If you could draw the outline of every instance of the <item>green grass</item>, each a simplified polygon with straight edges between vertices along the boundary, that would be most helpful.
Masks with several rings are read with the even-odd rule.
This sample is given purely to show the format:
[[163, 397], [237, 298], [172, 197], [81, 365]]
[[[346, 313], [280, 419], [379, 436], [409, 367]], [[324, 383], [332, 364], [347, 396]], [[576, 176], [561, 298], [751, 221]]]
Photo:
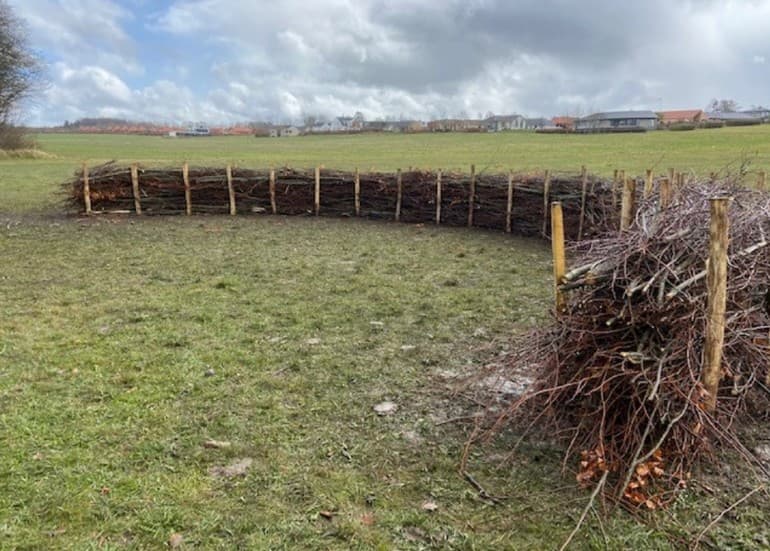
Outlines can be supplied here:
[[[456, 471], [467, 434], [462, 425], [440, 421], [469, 413], [467, 402], [451, 393], [456, 382], [447, 374], [464, 373], [490, 360], [513, 334], [545, 320], [550, 302], [550, 257], [542, 243], [485, 232], [350, 220], [268, 217], [79, 218], [60, 215], [55, 183], [66, 178], [81, 158], [137, 160], [162, 164], [189, 159], [211, 164], [228, 160], [256, 166], [273, 163], [338, 166], [371, 165], [386, 169], [407, 155], [409, 140], [423, 140], [418, 163], [462, 166], [483, 149], [475, 140], [524, 140], [518, 136], [468, 136], [466, 152], [458, 136], [393, 136], [262, 140], [233, 138], [190, 140], [123, 137], [44, 136], [41, 144], [56, 159], [0, 160], [0, 508], [0, 549], [158, 549], [175, 533], [183, 534], [185, 549], [546, 549], [558, 547], [571, 531], [587, 498], [570, 477], [560, 478], [560, 450], [544, 441], [531, 443], [513, 459], [505, 462], [506, 437], [473, 452], [469, 468], [492, 494], [510, 496], [500, 507], [487, 504]], [[684, 493], [674, 507], [645, 526], [620, 511], [600, 521], [592, 515], [574, 546], [583, 549], [669, 549], [673, 536], [691, 537], [743, 490], [737, 483], [728, 493]], [[757, 498], [715, 527], [709, 540], [718, 548], [759, 548], [770, 538], [765, 505]], [[241, 458], [254, 459], [244, 478], [220, 479], [208, 471]], [[400, 406], [395, 416], [378, 417], [371, 408], [387, 398]], [[207, 439], [230, 441], [229, 449], [204, 449]], [[420, 508], [427, 499], [439, 505], [433, 514]]]

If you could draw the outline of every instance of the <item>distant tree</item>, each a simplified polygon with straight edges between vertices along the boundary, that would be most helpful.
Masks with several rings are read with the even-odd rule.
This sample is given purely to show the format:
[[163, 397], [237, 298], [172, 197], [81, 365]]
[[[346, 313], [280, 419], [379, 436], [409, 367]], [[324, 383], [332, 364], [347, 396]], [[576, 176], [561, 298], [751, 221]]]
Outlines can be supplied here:
[[8, 124], [20, 105], [21, 101], [28, 97], [41, 83], [42, 79], [41, 65], [37, 57], [30, 49], [28, 45], [23, 23], [16, 17], [5, 0], [0, 0], [0, 123]]
[[722, 112], [726, 113], [739, 111], [739, 104], [735, 100], [731, 99], [712, 99], [707, 107], [707, 111], [712, 112]]
[[488, 111], [485, 116], [484, 118], [489, 119], [493, 118], [495, 115], [492, 111]]
[[313, 115], [307, 115], [303, 117], [304, 126], [307, 128], [311, 128], [315, 126], [317, 122], [318, 118], [317, 116]]

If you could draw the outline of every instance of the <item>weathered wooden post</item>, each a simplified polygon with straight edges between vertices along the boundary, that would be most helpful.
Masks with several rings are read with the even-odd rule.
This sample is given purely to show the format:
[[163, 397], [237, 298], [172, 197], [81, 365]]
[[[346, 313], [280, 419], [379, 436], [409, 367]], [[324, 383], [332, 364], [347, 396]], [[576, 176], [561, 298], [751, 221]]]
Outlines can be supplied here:
[[320, 167], [316, 167], [314, 175], [315, 177], [314, 194], [314, 198], [315, 216], [319, 216], [320, 212]]
[[633, 221], [635, 214], [635, 200], [636, 182], [634, 178], [625, 178], [621, 207], [621, 213], [620, 230], [625, 231], [629, 229]]
[[85, 213], [88, 215], [92, 214], [91, 195], [90, 191], [89, 172], [87, 163], [84, 162], [82, 166], [83, 174], [83, 197], [84, 201]]
[[474, 210], [475, 193], [476, 185], [476, 181], [475, 164], [471, 164], [470, 183], [469, 197], [468, 216], [468, 220], [467, 224], [469, 228], [473, 226]]
[[355, 214], [358, 218], [360, 215], [360, 172], [357, 166], [355, 170], [354, 183], [355, 209]]
[[566, 308], [566, 299], [564, 293], [561, 289], [562, 280], [566, 272], [566, 264], [564, 234], [562, 206], [560, 202], [553, 202], [551, 205], [551, 239], [553, 258], [554, 290], [555, 290], [555, 306], [557, 314], [564, 312]]
[[709, 256], [707, 266], [707, 314], [702, 383], [708, 394], [705, 405], [707, 411], [713, 412], [716, 408], [718, 388], [722, 374], [721, 365], [724, 341], [727, 285], [728, 237], [729, 228], [728, 211], [730, 199], [725, 197], [710, 198]]
[[438, 169], [437, 173], [436, 188], [436, 205], [435, 222], [437, 225], [440, 224], [441, 216], [442, 190], [442, 176], [441, 169]]
[[767, 189], [767, 175], [765, 171], [760, 171], [758, 175], [758, 181], [757, 186], [760, 191], [766, 191]]
[[397, 169], [396, 178], [397, 192], [396, 203], [395, 220], [400, 221], [401, 210], [402, 202], [402, 173], [401, 168]]
[[269, 191], [271, 206], [272, 214], [277, 214], [276, 193], [276, 179], [275, 172], [274, 168], [270, 168], [269, 175]]
[[234, 217], [237, 213], [235, 195], [233, 183], [232, 170], [232, 166], [229, 164], [227, 164], [226, 169], [226, 175], [228, 190], [230, 215]]
[[141, 201], [139, 185], [138, 169], [138, 165], [135, 163], [133, 163], [130, 168], [133, 194], [135, 209], [137, 215], [141, 215], [142, 213]]
[[664, 210], [668, 208], [671, 202], [672, 195], [671, 184], [670, 180], [667, 178], [662, 178], [660, 182], [659, 197], [659, 204], [660, 210]]
[[189, 176], [189, 167], [188, 162], [184, 162], [182, 169], [182, 173], [183, 181], [185, 192], [185, 203], [186, 215], [189, 216], [192, 214], [191, 191]]
[[584, 164], [581, 168], [581, 206], [579, 222], [578, 235], [578, 240], [582, 240], [585, 212], [587, 193], [588, 178], [586, 166]]
[[514, 191], [513, 180], [513, 172], [509, 169], [508, 178], [508, 192], [507, 197], [506, 220], [506, 232], [511, 234], [512, 228], [512, 218], [513, 196]]
[[653, 169], [646, 169], [644, 195], [643, 195], [645, 199], [649, 198], [653, 191]]

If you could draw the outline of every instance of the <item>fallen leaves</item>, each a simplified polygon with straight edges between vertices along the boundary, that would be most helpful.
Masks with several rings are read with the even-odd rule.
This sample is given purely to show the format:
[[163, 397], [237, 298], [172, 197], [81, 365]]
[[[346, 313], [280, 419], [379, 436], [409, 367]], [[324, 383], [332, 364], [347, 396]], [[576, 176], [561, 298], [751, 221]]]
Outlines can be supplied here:
[[423, 511], [430, 512], [434, 512], [438, 510], [438, 505], [433, 501], [429, 500], [422, 503], [421, 508]]
[[384, 401], [374, 406], [373, 409], [377, 415], [382, 416], [386, 416], [394, 414], [398, 408], [397, 404], [391, 401]]
[[182, 544], [184, 539], [182, 534], [178, 533], [172, 533], [169, 538], [168, 543], [169, 548], [175, 549], [180, 547]]
[[203, 443], [203, 447], [209, 449], [226, 449], [231, 447], [231, 442], [227, 441], [207, 440]]

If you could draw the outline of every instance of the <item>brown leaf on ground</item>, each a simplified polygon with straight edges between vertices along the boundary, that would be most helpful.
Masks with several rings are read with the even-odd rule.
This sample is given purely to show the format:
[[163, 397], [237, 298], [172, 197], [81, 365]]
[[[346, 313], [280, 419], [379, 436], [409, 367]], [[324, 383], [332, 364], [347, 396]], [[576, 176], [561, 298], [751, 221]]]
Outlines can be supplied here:
[[178, 548], [182, 545], [183, 541], [183, 536], [179, 533], [172, 533], [168, 541], [168, 546], [173, 549]]
[[209, 449], [223, 449], [231, 447], [231, 442], [227, 441], [207, 440], [203, 443], [203, 447]]

